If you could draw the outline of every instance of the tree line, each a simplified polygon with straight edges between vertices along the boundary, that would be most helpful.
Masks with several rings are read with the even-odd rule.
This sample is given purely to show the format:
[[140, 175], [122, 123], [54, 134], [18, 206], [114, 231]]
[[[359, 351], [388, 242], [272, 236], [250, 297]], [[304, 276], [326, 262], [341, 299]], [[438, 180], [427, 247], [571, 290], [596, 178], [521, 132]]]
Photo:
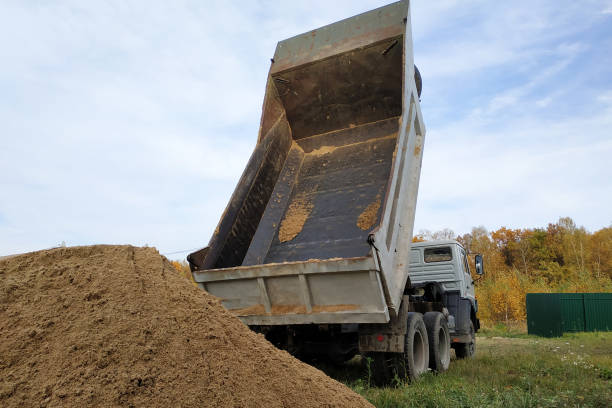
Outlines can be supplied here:
[[486, 274], [482, 277], [474, 276], [481, 319], [489, 322], [506, 321], [522, 321], [526, 319], [525, 300], [526, 293], [539, 292], [612, 292], [612, 226], [606, 227], [594, 232], [589, 232], [583, 227], [578, 227], [570, 217], [562, 217], [555, 223], [549, 223], [546, 228], [513, 229], [502, 227], [494, 231], [488, 231], [483, 227], [474, 227], [469, 234], [457, 235], [451, 230], [447, 229], [438, 232], [421, 231], [415, 236], [414, 241], [421, 241], [439, 239], [456, 239], [472, 254], [480, 253], [484, 256]]
[[[470, 257], [471, 269], [474, 278], [479, 307], [480, 318], [486, 322], [497, 322], [522, 321], [526, 320], [525, 294], [536, 292], [612, 292], [612, 226], [606, 227], [594, 232], [589, 232], [583, 227], [578, 227], [570, 217], [564, 217], [544, 228], [513, 229], [502, 227], [494, 231], [488, 231], [482, 226], [472, 228], [470, 233], [458, 235], [449, 229], [433, 232], [425, 230], [421, 231], [414, 237], [414, 241], [421, 241], [443, 239], [454, 239], [460, 242], [470, 254], [483, 254], [485, 264], [485, 275], [481, 277], [474, 275], [473, 257]], [[193, 282], [189, 267], [185, 261], [173, 261], [172, 263], [181, 274]]]

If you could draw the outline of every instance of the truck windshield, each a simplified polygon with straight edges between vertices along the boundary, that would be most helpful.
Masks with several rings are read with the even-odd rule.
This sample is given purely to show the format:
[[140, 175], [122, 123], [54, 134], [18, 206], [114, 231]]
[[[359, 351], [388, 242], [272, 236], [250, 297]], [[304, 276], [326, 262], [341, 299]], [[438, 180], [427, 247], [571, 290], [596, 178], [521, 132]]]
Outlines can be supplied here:
[[424, 260], [426, 263], [446, 261], [450, 261], [452, 258], [452, 252], [450, 247], [440, 247], [436, 248], [426, 248], [424, 251]]

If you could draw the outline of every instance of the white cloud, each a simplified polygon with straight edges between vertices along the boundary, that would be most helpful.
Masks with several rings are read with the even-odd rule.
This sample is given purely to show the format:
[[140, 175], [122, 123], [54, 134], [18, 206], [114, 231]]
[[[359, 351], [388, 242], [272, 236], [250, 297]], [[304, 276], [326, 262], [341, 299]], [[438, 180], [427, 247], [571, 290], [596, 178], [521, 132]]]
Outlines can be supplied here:
[[[157, 245], [163, 253], [205, 245], [255, 145], [269, 60], [279, 40], [385, 4], [377, 0], [358, 2], [344, 0], [335, 2], [146, 2], [140, 3], [67, 1], [60, 3], [1, 2], [0, 7], [0, 175], [0, 254], [31, 250], [58, 244], [125, 243]], [[449, 1], [411, 2], [416, 58], [425, 80], [424, 115], [428, 130], [417, 223], [423, 229], [450, 227], [461, 233], [478, 224], [514, 223], [529, 227], [567, 214], [593, 228], [610, 218], [603, 206], [611, 198], [590, 199], [609, 174], [606, 157], [612, 154], [607, 142], [612, 99], [609, 87], [589, 84], [583, 68], [598, 64], [605, 67], [599, 55], [590, 55], [577, 72], [574, 64], [587, 54], [606, 48], [582, 33], [604, 19], [599, 11], [610, 7], [599, 3]], [[593, 94], [579, 102], [588, 113], [573, 108], [572, 115], [557, 114], [561, 101], [572, 104], [579, 84]], [[461, 88], [463, 82], [479, 82], [471, 88]]]
[[[516, 106], [528, 104], [527, 95], [539, 86], [548, 82], [550, 78], [557, 74], [566, 68], [578, 55], [567, 55], [559, 61], [555, 62], [548, 66], [540, 67], [540, 71], [529, 75], [526, 83], [519, 86], [507, 89], [493, 97], [484, 110], [476, 109], [478, 114], [485, 114], [489, 116], [495, 115], [501, 110], [512, 106]], [[549, 103], [553, 96], [549, 96], [546, 103], [546, 99], [540, 99], [535, 101], [537, 106], [542, 107]]]
[[553, 98], [550, 96], [549, 96], [536, 100], [536, 106], [538, 106], [540, 108], [546, 108], [551, 102]]
[[[543, 53], [547, 53], [550, 42], [583, 30], [591, 25], [596, 18], [596, 4], [589, 4], [570, 2], [536, 2], [522, 1], [501, 3], [501, 2], [471, 1], [458, 3], [450, 2], [444, 4], [436, 17], [431, 16], [431, 2], [416, 3], [413, 25], [418, 28], [423, 26], [418, 22], [424, 13], [426, 22], [430, 22], [431, 26], [417, 31], [420, 41], [415, 44], [417, 54], [415, 59], [429, 79], [459, 75], [501, 65], [514, 63], [517, 70], [529, 68], [530, 61]], [[576, 53], [580, 51], [579, 44], [562, 44], [559, 51]], [[441, 30], [444, 35], [438, 33], [435, 29]]]
[[604, 92], [597, 96], [597, 100], [605, 104], [611, 105], [612, 108], [612, 88], [611, 90]]
[[449, 227], [458, 232], [469, 231], [472, 226], [484, 225], [490, 229], [504, 225], [516, 227], [541, 226], [562, 216], [570, 215], [579, 223], [593, 229], [602, 228], [609, 217], [608, 203], [612, 200], [612, 192], [605, 188], [612, 176], [608, 161], [612, 154], [612, 144], [608, 130], [612, 125], [612, 117], [606, 109], [600, 109], [596, 114], [583, 117], [569, 117], [561, 121], [542, 120], [534, 116], [516, 117], [493, 131], [468, 122], [451, 123], [447, 127], [429, 131], [427, 138], [417, 217], [417, 228], [434, 230]]

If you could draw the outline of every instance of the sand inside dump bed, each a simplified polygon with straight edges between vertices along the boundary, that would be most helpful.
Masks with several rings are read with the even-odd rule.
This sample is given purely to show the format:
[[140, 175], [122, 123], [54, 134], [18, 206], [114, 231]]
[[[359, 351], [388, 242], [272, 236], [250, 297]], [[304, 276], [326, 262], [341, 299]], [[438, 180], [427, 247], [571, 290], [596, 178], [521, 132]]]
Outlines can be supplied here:
[[312, 203], [308, 201], [308, 198], [304, 192], [294, 198], [293, 202], [290, 205], [280, 227], [278, 235], [280, 242], [285, 242], [294, 239], [302, 230], [305, 223], [310, 215], [313, 208]]
[[358, 218], [357, 223], [358, 227], [363, 230], [367, 230], [371, 229], [374, 225], [377, 219], [378, 211], [380, 207], [381, 203], [380, 194], [378, 194], [374, 202], [373, 202], [362, 212]]
[[179, 275], [155, 249], [126, 246], [93, 246], [48, 250], [0, 260], [0, 406], [139, 406], [272, 407], [361, 407], [370, 406], [365, 400], [318, 370], [298, 361], [285, 352], [277, 349], [226, 311], [215, 298], [195, 287]]

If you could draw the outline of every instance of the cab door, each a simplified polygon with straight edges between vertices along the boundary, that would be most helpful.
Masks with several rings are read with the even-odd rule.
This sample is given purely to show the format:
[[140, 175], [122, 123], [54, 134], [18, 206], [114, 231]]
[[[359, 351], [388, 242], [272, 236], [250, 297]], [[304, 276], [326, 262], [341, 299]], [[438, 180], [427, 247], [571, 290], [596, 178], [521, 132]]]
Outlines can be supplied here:
[[469, 264], [465, 250], [461, 247], [458, 247], [459, 253], [460, 266], [462, 270], [463, 279], [465, 284], [465, 297], [470, 299], [474, 304], [475, 300], [474, 282], [470, 274]]

